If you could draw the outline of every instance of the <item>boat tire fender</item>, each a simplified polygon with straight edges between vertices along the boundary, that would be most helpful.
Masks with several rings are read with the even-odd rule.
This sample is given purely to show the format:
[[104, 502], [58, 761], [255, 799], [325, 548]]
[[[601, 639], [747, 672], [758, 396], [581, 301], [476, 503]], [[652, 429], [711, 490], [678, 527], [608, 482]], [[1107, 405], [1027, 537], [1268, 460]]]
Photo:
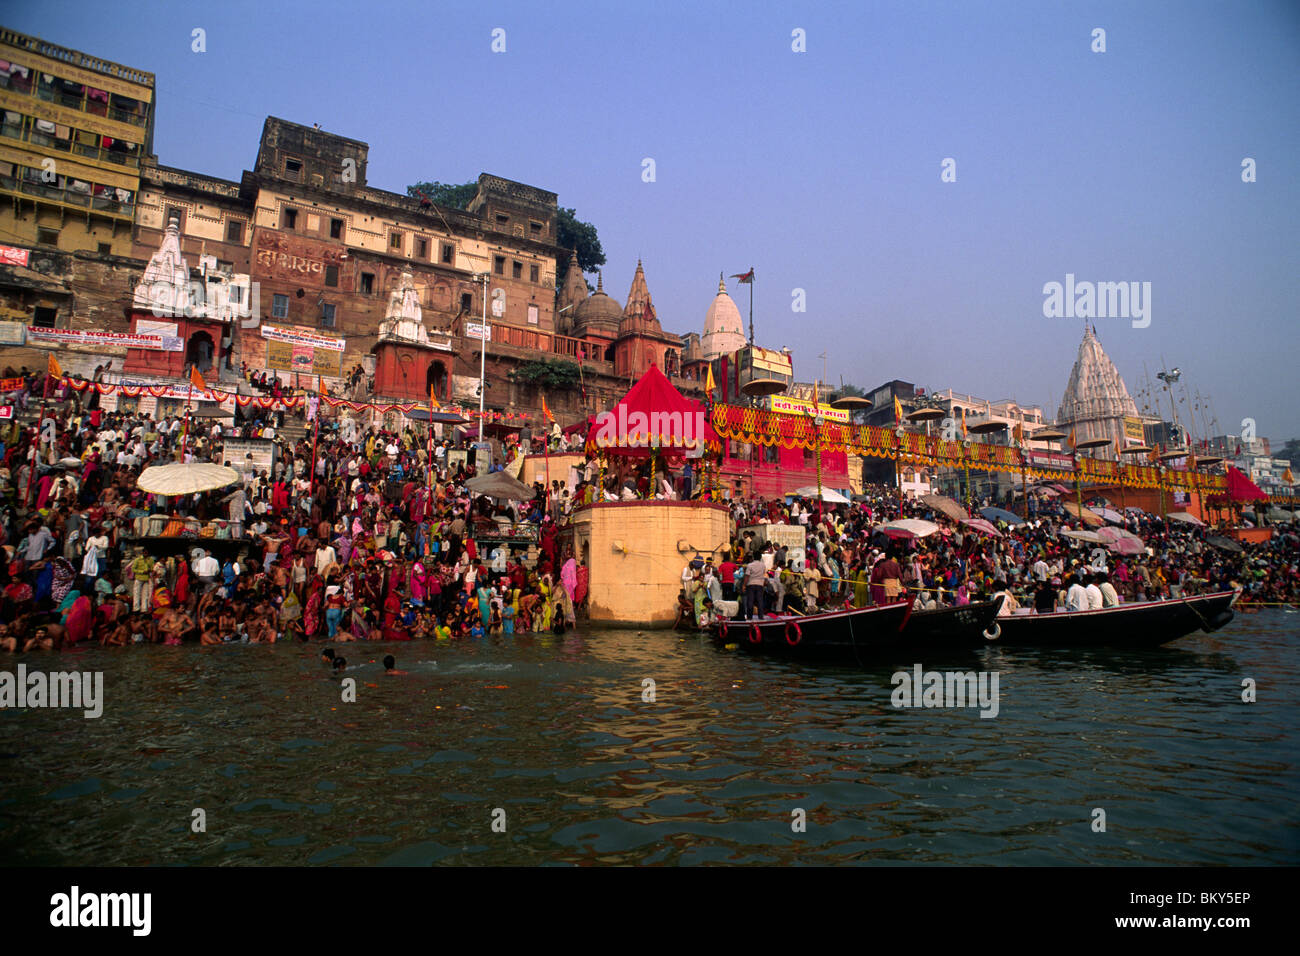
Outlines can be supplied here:
[[761, 632], [757, 624], [753, 624], [752, 623], [748, 640], [752, 643], [756, 644], [761, 643], [762, 639]]
[[1001, 631], [1000, 624], [995, 620], [991, 629], [986, 629], [983, 633], [984, 638], [989, 641], [995, 641], [999, 639], [1001, 635]]
[[719, 622], [719, 637], [725, 644], [728, 631], [728, 624], [725, 619]]
[[[800, 624], [796, 621], [791, 621], [787, 623], [785, 630], [785, 637], [788, 644], [792, 646], [796, 646], [800, 643], [802, 638]], [[792, 637], [792, 628], [793, 630], [793, 640]]]

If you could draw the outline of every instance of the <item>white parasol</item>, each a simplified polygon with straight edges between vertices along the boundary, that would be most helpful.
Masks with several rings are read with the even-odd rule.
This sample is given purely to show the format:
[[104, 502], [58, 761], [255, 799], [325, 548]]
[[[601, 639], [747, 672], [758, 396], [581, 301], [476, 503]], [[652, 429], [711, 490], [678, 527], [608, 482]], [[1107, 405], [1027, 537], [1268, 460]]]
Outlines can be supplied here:
[[136, 486], [141, 490], [152, 494], [170, 497], [187, 495], [224, 487], [239, 481], [242, 476], [234, 469], [209, 463], [176, 463], [146, 468], [140, 475]]

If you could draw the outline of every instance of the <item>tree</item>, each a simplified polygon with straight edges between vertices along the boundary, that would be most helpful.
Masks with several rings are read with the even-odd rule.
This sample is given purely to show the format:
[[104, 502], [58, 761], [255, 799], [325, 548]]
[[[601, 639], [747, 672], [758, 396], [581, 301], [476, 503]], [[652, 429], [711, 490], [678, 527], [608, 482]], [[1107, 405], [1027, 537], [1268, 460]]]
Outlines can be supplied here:
[[529, 360], [521, 363], [513, 370], [507, 374], [514, 382], [549, 390], [565, 390], [575, 388], [580, 382], [580, 370], [576, 364], [561, 360]]
[[[579, 266], [584, 273], [593, 272], [607, 262], [595, 226], [589, 223], [578, 220], [574, 209], [561, 207], [557, 211], [557, 244], [564, 250], [576, 249]], [[570, 260], [567, 250], [557, 258], [556, 288], [557, 298], [564, 285]]]
[[447, 184], [436, 181], [416, 183], [407, 187], [408, 196], [428, 200], [434, 204], [454, 209], [465, 210], [473, 199], [477, 192], [477, 181], [463, 184]]

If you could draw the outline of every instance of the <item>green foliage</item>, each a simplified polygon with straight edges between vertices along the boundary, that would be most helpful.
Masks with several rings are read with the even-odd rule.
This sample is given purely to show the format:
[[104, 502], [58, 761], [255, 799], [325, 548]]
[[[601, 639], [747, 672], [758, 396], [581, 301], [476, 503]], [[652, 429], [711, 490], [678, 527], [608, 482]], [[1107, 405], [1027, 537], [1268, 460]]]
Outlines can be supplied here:
[[575, 209], [561, 207], [557, 212], [557, 244], [565, 251], [558, 256], [556, 285], [557, 295], [563, 287], [569, 266], [568, 250], [576, 249], [580, 268], [584, 273], [595, 272], [606, 260], [595, 225], [577, 220]]
[[531, 360], [519, 364], [508, 376], [515, 382], [544, 389], [561, 391], [577, 387], [580, 380], [580, 371], [577, 364], [561, 360]]
[[427, 198], [436, 205], [462, 210], [466, 209], [477, 193], [477, 181], [456, 185], [433, 181], [431, 182], [419, 182], [407, 187], [407, 195], [418, 198]]

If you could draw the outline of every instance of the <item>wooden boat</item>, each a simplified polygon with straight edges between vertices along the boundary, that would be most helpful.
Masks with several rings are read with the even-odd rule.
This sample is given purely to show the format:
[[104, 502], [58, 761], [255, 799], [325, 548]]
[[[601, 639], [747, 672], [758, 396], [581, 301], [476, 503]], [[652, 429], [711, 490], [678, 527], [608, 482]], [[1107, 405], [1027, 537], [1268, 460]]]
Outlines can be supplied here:
[[959, 606], [943, 607], [927, 610], [913, 610], [902, 631], [902, 642], [909, 648], [949, 647], [954, 646], [965, 647], [988, 643], [1003, 599], [999, 596], [991, 600]]
[[1212, 632], [1226, 625], [1234, 616], [1231, 607], [1239, 594], [1235, 590], [1212, 594], [1153, 602], [1135, 603], [1088, 611], [1019, 614], [996, 618], [996, 636], [980, 641], [985, 644], [1044, 647], [1063, 646], [1154, 647], [1169, 643], [1198, 630]]
[[722, 621], [711, 629], [712, 640], [720, 644], [735, 644], [746, 651], [808, 657], [843, 657], [853, 659], [898, 646], [902, 630], [911, 612], [913, 598], [909, 598], [890, 604], [807, 615], [782, 615], [747, 621]]

